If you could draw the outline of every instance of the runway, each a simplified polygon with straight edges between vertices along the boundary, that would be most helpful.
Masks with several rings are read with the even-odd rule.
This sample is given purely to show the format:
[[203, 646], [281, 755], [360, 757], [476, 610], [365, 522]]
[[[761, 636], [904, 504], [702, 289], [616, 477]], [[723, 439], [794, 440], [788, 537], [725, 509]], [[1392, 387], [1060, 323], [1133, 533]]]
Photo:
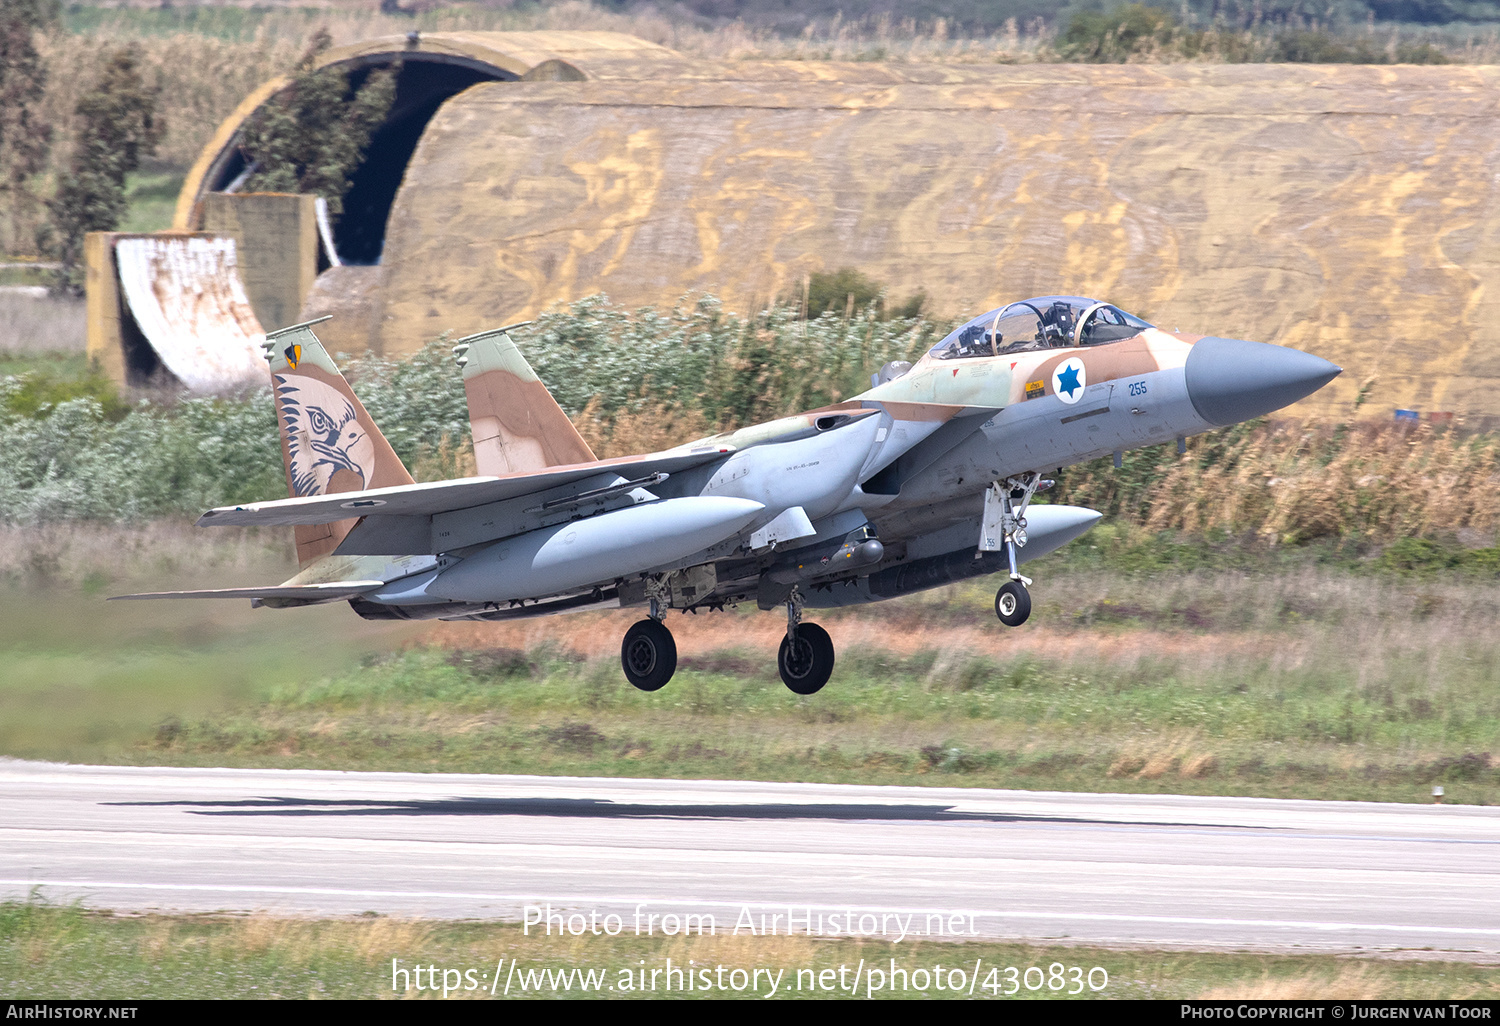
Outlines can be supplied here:
[[748, 916], [760, 928], [915, 939], [932, 935], [1203, 948], [1500, 952], [1500, 808], [747, 782], [177, 768], [84, 767], [0, 760], [0, 898], [21, 898], [36, 888], [46, 899], [120, 910], [268, 910], [291, 914], [349, 915], [364, 912], [459, 919], [521, 919], [527, 906], [551, 906], [554, 912], [613, 915], [630, 931], [634, 917], [711, 916], [721, 934]]

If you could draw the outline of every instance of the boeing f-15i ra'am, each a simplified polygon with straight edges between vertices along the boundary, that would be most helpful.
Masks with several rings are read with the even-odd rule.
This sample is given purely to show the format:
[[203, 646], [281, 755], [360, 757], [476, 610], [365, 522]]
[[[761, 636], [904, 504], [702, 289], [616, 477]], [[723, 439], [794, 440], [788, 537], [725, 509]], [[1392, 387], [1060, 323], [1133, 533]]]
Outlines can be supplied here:
[[344, 600], [363, 618], [495, 621], [588, 609], [638, 607], [647, 614], [624, 634], [621, 665], [630, 683], [649, 692], [666, 684], [676, 668], [675, 642], [663, 620], [668, 609], [702, 610], [751, 601], [788, 617], [777, 663], [784, 683], [798, 695], [818, 692], [834, 668], [834, 646], [826, 630], [802, 619], [805, 610], [880, 601], [982, 575], [1002, 575], [994, 607], [1004, 625], [1019, 626], [1030, 614], [1029, 580], [1019, 566], [1080, 536], [1102, 516], [1089, 508], [1031, 503], [1051, 469], [1176, 439], [1264, 415], [1311, 394], [1341, 371], [1320, 357], [1268, 344], [1163, 331], [1107, 303], [1073, 297], [1045, 297], [1008, 304], [961, 325], [916, 363], [884, 366], [868, 391], [844, 402], [645, 455], [597, 460], [503, 329], [465, 338], [456, 349], [465, 380], [479, 477], [416, 484], [312, 332], [312, 322], [269, 333], [266, 346], [291, 498], [209, 510], [199, 525], [294, 526], [302, 572], [279, 586], [129, 597], [248, 597], [255, 606], [286, 607]]

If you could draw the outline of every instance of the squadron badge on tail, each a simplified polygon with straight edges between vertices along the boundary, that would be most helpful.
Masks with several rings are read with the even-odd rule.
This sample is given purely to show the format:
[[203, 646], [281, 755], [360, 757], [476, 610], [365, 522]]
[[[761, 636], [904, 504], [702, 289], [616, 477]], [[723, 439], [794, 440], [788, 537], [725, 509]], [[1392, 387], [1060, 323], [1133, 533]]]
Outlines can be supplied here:
[[333, 387], [305, 376], [275, 375], [275, 384], [288, 444], [288, 468], [295, 496], [328, 494], [331, 480], [342, 470], [358, 476], [358, 481], [343, 481], [332, 491], [361, 490], [367, 487], [368, 469], [374, 456], [374, 447], [369, 435], [361, 426], [354, 405]]

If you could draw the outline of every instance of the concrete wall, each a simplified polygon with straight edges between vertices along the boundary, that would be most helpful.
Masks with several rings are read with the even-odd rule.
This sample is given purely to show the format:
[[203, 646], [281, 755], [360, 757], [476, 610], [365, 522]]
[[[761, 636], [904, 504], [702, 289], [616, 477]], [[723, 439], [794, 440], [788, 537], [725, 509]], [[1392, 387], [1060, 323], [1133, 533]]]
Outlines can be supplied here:
[[236, 241], [239, 269], [251, 306], [264, 329], [269, 331], [297, 323], [303, 304], [317, 278], [319, 245], [314, 195], [260, 193], [240, 194], [211, 193], [203, 198], [201, 228], [207, 234], [233, 237]]
[[[85, 237], [86, 349], [89, 360], [118, 385], [156, 385], [210, 392], [264, 381], [264, 365], [258, 348], [264, 332], [239, 281], [234, 242], [226, 237], [194, 232], [131, 233], [98, 231]], [[128, 259], [122, 251], [123, 240], [142, 240]]]
[[444, 331], [462, 334], [528, 317], [549, 306], [601, 291], [628, 305], [670, 303], [692, 289], [712, 290], [740, 309], [799, 291], [806, 272], [854, 265], [903, 294], [925, 287], [938, 313], [960, 314], [1028, 295], [1064, 292], [1103, 297], [1168, 327], [1277, 342], [1316, 352], [1348, 368], [1305, 412], [1347, 417], [1362, 384], [1369, 387], [1364, 413], [1388, 417], [1393, 406], [1455, 411], [1471, 419], [1500, 415], [1500, 184], [1499, 67], [1236, 66], [792, 67], [763, 62], [715, 79], [707, 67], [687, 81], [515, 82], [476, 86], [447, 103], [430, 124], [412, 160], [389, 222], [379, 284], [362, 293], [371, 344], [388, 353], [409, 352]]
[[118, 233], [95, 232], [86, 234], [84, 250], [86, 318], [86, 350], [89, 361], [118, 386], [127, 384], [127, 365], [121, 320], [123, 313], [113, 243]]

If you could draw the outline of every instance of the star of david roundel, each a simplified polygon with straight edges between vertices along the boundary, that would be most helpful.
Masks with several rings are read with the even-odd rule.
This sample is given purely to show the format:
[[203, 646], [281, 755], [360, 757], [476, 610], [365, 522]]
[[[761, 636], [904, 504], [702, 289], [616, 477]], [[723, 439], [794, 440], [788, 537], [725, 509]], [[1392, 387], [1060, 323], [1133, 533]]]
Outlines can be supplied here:
[[1055, 395], [1066, 404], [1077, 403], [1082, 397], [1087, 384], [1085, 367], [1081, 359], [1075, 356], [1067, 359], [1054, 370], [1052, 377], [1052, 385]]

